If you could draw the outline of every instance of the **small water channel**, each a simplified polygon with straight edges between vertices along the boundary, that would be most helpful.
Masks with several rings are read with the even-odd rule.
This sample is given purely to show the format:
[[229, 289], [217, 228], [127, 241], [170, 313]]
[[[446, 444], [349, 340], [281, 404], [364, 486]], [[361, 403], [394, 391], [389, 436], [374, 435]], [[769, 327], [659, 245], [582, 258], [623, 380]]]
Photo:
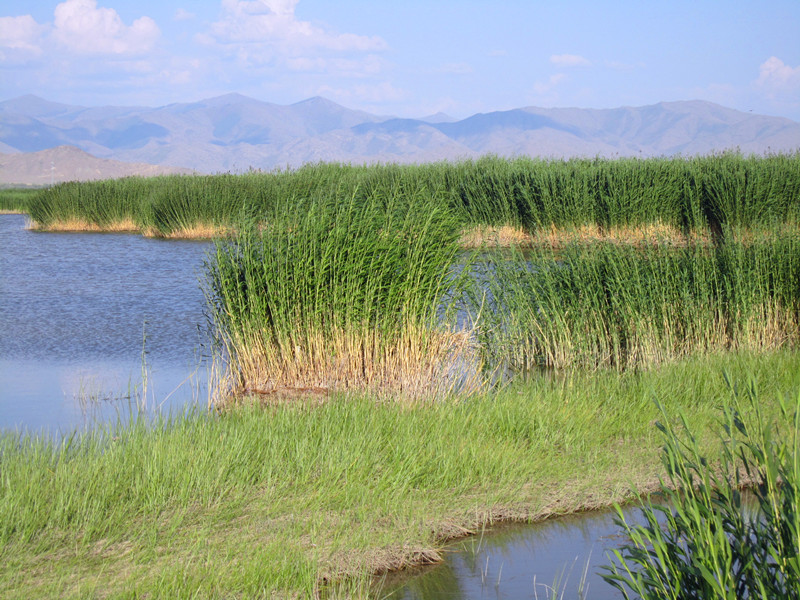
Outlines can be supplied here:
[[[26, 216], [0, 214], [0, 428], [61, 433], [126, 414], [143, 399], [149, 410], [177, 410], [193, 402], [205, 406], [208, 400], [208, 357], [203, 295], [199, 284], [208, 242], [154, 240], [130, 234], [40, 233], [26, 229]], [[547, 587], [559, 581], [565, 598], [576, 598], [586, 568], [587, 599], [619, 598], [596, 574], [598, 564], [604, 563], [606, 550], [620, 543], [610, 511], [555, 519], [532, 526], [511, 526], [450, 545], [445, 563], [403, 575], [402, 583], [386, 581], [385, 592], [404, 600], [472, 598], [551, 598]]]
[[[388, 579], [383, 584], [383, 596], [398, 600], [439, 600], [562, 599], [616, 600], [624, 597], [601, 578], [601, 566], [609, 564], [609, 553], [626, 542], [614, 522], [615, 513], [611, 509], [553, 518], [533, 525], [502, 525], [482, 534], [455, 542], [446, 548], [444, 563], [417, 569], [399, 582]], [[631, 506], [625, 509], [625, 518], [630, 523], [642, 523], [638, 508]]]

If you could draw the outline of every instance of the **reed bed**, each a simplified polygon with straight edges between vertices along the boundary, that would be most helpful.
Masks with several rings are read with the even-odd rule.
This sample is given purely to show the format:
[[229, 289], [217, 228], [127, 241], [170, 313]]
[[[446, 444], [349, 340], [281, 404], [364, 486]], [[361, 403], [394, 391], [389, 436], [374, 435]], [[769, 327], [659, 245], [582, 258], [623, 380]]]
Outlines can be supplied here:
[[673, 248], [656, 245], [641, 247], [605, 243], [592, 245], [572, 244], [561, 250], [543, 249], [487, 254], [482, 269], [494, 320], [480, 328], [481, 347], [487, 352], [489, 363], [507, 365], [516, 372], [539, 367], [612, 367], [620, 369], [647, 367], [693, 354], [742, 349], [765, 351], [800, 343], [800, 236], [792, 233], [743, 244], [732, 239], [713, 248], [695, 245]]
[[[304, 392], [321, 397], [334, 389], [392, 390], [413, 398], [457, 387], [454, 371], [468, 372], [469, 387], [492, 376], [492, 369], [526, 370], [536, 367], [643, 368], [692, 354], [744, 348], [763, 350], [798, 344], [800, 277], [800, 154], [756, 157], [725, 154], [694, 158], [541, 160], [486, 158], [456, 163], [358, 166], [322, 163], [291, 170], [237, 175], [181, 176], [65, 184], [42, 191], [31, 205], [30, 215], [40, 228], [72, 227], [88, 230], [137, 230], [161, 237], [235, 236], [218, 244], [207, 268], [211, 318], [231, 369], [225, 389], [233, 395], [251, 393], [267, 399]], [[466, 331], [451, 314], [465, 294], [473, 299], [468, 312], [482, 317]], [[489, 255], [478, 278], [470, 263]], [[492, 245], [511, 248], [491, 256]]]
[[27, 213], [34, 197], [39, 193], [39, 189], [35, 188], [0, 188], [0, 214], [5, 213]]
[[467, 271], [456, 272], [455, 266], [461, 255], [452, 215], [426, 198], [374, 194], [366, 198], [322, 198], [298, 211], [292, 201], [276, 212], [269, 224], [242, 224], [235, 239], [218, 242], [207, 264], [207, 292], [212, 317], [230, 369], [226, 389], [230, 395], [283, 395], [301, 391], [314, 395], [349, 389], [368, 390], [379, 395], [399, 395], [409, 399], [446, 394], [457, 385], [463, 393], [471, 387], [463, 373], [481, 371], [471, 366], [474, 354], [470, 332], [455, 325], [454, 300], [467, 279]]
[[175, 176], [95, 182], [61, 184], [40, 192], [31, 203], [30, 214], [34, 222], [46, 230], [60, 221], [87, 222], [103, 228], [118, 220], [133, 221], [142, 232], [168, 237], [183, 229], [209, 228], [212, 232], [232, 228], [243, 213], [267, 223], [289, 197], [300, 203], [327, 196], [340, 198], [404, 195], [410, 190], [442, 204], [458, 215], [460, 229], [513, 227], [536, 237], [553, 231], [574, 232], [587, 228], [605, 231], [637, 231], [656, 226], [679, 237], [716, 235], [725, 226], [756, 230], [781, 223], [800, 224], [800, 154], [755, 156], [729, 153], [700, 157], [547, 160], [526, 158], [506, 159], [489, 156], [474, 161], [444, 162], [421, 165], [385, 165], [357, 166], [333, 163], [309, 165], [295, 170], [202, 176]]

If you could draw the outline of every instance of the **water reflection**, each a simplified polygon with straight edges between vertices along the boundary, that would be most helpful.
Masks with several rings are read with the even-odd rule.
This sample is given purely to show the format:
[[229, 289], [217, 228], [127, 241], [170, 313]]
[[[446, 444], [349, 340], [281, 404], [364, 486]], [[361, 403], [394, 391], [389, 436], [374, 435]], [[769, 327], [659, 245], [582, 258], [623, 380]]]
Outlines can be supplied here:
[[36, 233], [27, 229], [25, 215], [0, 215], [0, 377], [0, 428], [66, 430], [85, 423], [87, 418], [105, 420], [129, 409], [126, 403], [166, 408], [207, 400], [204, 300], [199, 283], [207, 242], [153, 240], [130, 234]]
[[[397, 588], [386, 583], [382, 595], [401, 600], [531, 599], [556, 597], [561, 598], [588, 598], [602, 600], [620, 599], [622, 595], [603, 581], [599, 574], [601, 565], [608, 564], [607, 552], [619, 547], [625, 542], [614, 522], [615, 512], [609, 510], [554, 518], [535, 525], [510, 525], [497, 528], [493, 531], [457, 542], [446, 548], [446, 560], [442, 564], [420, 570]], [[630, 522], [641, 522], [638, 509], [632, 507], [625, 512]]]

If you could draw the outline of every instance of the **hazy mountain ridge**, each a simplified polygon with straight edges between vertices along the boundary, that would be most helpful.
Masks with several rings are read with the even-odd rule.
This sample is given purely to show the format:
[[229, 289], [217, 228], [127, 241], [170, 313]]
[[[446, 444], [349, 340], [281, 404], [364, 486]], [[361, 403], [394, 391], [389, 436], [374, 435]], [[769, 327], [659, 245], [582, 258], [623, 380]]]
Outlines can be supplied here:
[[144, 177], [171, 174], [192, 174], [193, 170], [140, 163], [128, 163], [107, 159], [97, 158], [73, 146], [60, 146], [32, 153], [0, 154], [0, 183], [9, 184], [43, 186], [64, 181], [83, 181], [136, 176]]
[[0, 151], [7, 153], [31, 153], [69, 144], [102, 159], [195, 169], [202, 172], [241, 171], [251, 168], [270, 169], [320, 161], [365, 162], [424, 162], [436, 160], [470, 158], [490, 153], [506, 156], [525, 155], [545, 157], [691, 155], [737, 148], [745, 153], [788, 152], [800, 150], [800, 123], [783, 118], [756, 115], [701, 101], [665, 102], [649, 106], [606, 109], [553, 108], [528, 107], [473, 115], [459, 121], [440, 113], [418, 119], [392, 118], [349, 109], [319, 96], [289, 105], [270, 104], [235, 93], [190, 103], [178, 103], [156, 108], [107, 106], [91, 108], [55, 103], [30, 95], [0, 102]]

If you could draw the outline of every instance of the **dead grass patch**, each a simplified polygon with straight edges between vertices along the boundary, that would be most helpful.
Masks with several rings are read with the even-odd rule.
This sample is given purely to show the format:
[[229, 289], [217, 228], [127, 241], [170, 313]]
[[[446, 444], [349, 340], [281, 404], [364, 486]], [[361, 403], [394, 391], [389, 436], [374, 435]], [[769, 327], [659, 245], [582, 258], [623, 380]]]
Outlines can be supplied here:
[[533, 243], [533, 236], [520, 227], [509, 225], [494, 227], [478, 226], [466, 229], [461, 233], [460, 242], [461, 246], [465, 248], [479, 248], [484, 246], [491, 247], [508, 247], [512, 246], [527, 247]]
[[538, 230], [532, 234], [532, 245], [539, 247], [549, 247], [555, 249], [560, 249], [571, 244], [591, 245], [600, 243], [622, 245], [638, 247], [654, 247], [665, 246], [669, 247], [710, 246], [712, 242], [709, 232], [693, 232], [688, 235], [673, 227], [660, 223], [654, 223], [640, 226], [626, 227], [604, 228], [594, 224], [582, 226], [570, 229], [558, 229], [554, 228]]
[[687, 235], [675, 228], [661, 223], [653, 223], [639, 226], [606, 228], [593, 224], [570, 228], [559, 228], [555, 226], [528, 231], [520, 227], [508, 225], [497, 227], [477, 227], [466, 229], [461, 234], [461, 245], [467, 248], [492, 247], [502, 248], [514, 246], [522, 248], [532, 248], [545, 247], [555, 249], [562, 249], [568, 245], [575, 244], [589, 245], [603, 243], [641, 247], [664, 246], [672, 247], [709, 246], [713, 243], [710, 232], [702, 231], [694, 231]]
[[167, 233], [150, 228], [142, 232], [146, 237], [150, 237], [168, 239], [213, 239], [222, 237], [228, 235], [233, 230], [229, 227], [208, 223], [199, 223], [189, 226], [181, 227]]
[[296, 400], [317, 404], [322, 402], [333, 392], [357, 391], [375, 395], [379, 400], [392, 399], [412, 403], [446, 397], [457, 391], [466, 396], [483, 389], [485, 383], [480, 360], [472, 335], [467, 331], [450, 332], [425, 330], [415, 331], [408, 327], [394, 343], [388, 344], [379, 331], [361, 333], [338, 330], [326, 335], [306, 335], [303, 345], [275, 345], [274, 340], [254, 339], [234, 342], [235, 369], [223, 375], [220, 395], [215, 400], [215, 405], [223, 409], [254, 399], [263, 404], [270, 404]]
[[74, 218], [54, 222], [46, 225], [31, 221], [30, 228], [36, 230], [50, 232], [98, 232], [121, 233], [135, 233], [140, 231], [140, 228], [136, 225], [132, 219], [128, 218], [101, 225], [79, 218]]

